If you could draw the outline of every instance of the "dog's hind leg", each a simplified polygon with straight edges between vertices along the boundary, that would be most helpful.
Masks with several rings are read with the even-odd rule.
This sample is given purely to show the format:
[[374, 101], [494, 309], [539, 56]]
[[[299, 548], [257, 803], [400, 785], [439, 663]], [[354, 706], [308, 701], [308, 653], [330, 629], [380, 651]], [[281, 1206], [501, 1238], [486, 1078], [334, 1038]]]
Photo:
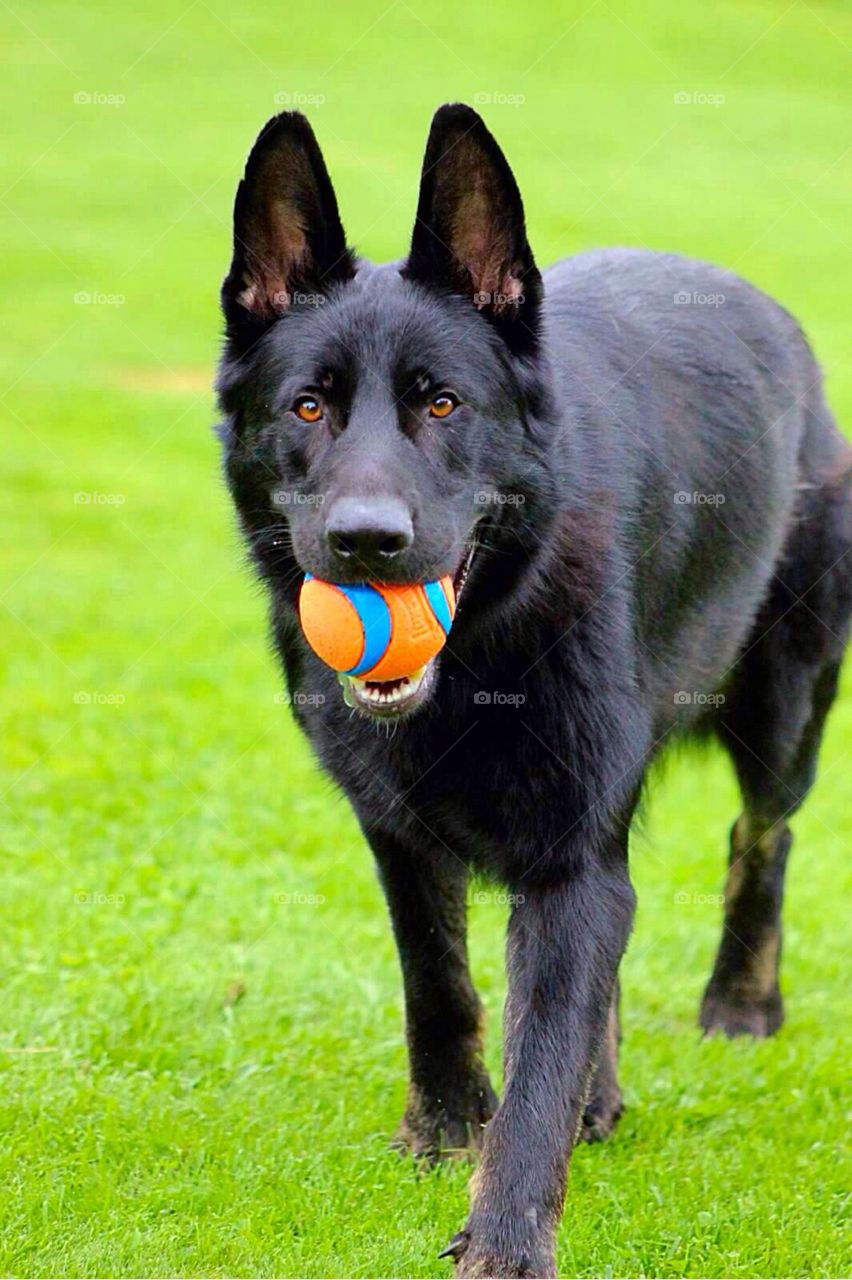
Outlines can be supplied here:
[[728, 878], [726, 882], [723, 933], [711, 978], [704, 995], [700, 1013], [700, 1024], [707, 1034], [720, 1031], [731, 1037], [738, 1035], [768, 1036], [775, 1032], [783, 1021], [783, 1005], [778, 983], [781, 941], [781, 911], [786, 860], [792, 836], [784, 820], [767, 825], [744, 813], [732, 829]]
[[744, 800], [744, 811], [732, 829], [722, 941], [700, 1011], [700, 1023], [706, 1033], [772, 1035], [784, 1020], [778, 977], [781, 948], [781, 915], [785, 870], [792, 839], [787, 820], [800, 807], [813, 782], [826, 717], [834, 698], [852, 604], [852, 522], [849, 483], [842, 480], [817, 491], [806, 506], [773, 583], [770, 598], [740, 663], [717, 723], [719, 735], [734, 761]]
[[610, 1007], [607, 1024], [600, 1053], [591, 1084], [578, 1137], [580, 1141], [595, 1142], [603, 1140], [610, 1136], [623, 1112], [623, 1101], [617, 1074], [619, 1049], [621, 1038], [619, 1010], [619, 984], [617, 979]]
[[390, 834], [364, 828], [377, 862], [390, 913], [403, 973], [410, 1074], [406, 1108], [394, 1145], [429, 1161], [479, 1150], [484, 1127], [498, 1105], [482, 1060], [482, 1010], [469, 974], [466, 938], [466, 868], [441, 846], [410, 849]]

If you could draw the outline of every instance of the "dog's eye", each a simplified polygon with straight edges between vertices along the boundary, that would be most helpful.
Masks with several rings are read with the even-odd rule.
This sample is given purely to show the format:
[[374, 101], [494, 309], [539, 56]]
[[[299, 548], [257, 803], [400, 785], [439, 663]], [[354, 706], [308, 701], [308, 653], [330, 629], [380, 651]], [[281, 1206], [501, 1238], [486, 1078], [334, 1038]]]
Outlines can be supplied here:
[[322, 415], [322, 408], [317, 399], [311, 396], [303, 396], [298, 398], [293, 406], [293, 410], [302, 421], [310, 423], [318, 422]]
[[440, 419], [448, 417], [454, 410], [457, 406], [458, 402], [455, 397], [448, 393], [442, 393], [433, 399], [429, 405], [429, 412], [432, 417]]

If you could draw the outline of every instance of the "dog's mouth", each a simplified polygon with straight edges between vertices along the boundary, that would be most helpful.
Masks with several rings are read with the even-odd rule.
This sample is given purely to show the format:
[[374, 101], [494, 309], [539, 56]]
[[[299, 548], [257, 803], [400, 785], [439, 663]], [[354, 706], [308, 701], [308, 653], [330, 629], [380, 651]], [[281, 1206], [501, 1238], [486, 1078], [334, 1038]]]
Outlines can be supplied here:
[[343, 674], [339, 674], [344, 700], [348, 706], [378, 719], [393, 719], [409, 713], [421, 705], [429, 696], [435, 677], [435, 658], [411, 675], [388, 681], [371, 681]]
[[[410, 714], [424, 705], [433, 692], [437, 677], [437, 664], [441, 655], [437, 655], [418, 670], [393, 680], [383, 681], [372, 681], [341, 673], [338, 677], [346, 705], [376, 720], [394, 720]], [[469, 575], [475, 548], [470, 545], [453, 577], [455, 600], [455, 616], [457, 619], [462, 594]]]

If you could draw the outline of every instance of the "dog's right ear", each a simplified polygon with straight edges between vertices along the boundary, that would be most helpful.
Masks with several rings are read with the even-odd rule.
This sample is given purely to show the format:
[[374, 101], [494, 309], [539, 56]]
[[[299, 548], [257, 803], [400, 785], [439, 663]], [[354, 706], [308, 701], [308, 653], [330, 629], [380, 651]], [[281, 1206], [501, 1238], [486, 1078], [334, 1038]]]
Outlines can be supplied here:
[[299, 301], [299, 295], [323, 295], [331, 285], [351, 278], [355, 272], [353, 255], [347, 247], [334, 192], [320, 149], [309, 123], [300, 112], [285, 112], [271, 119], [262, 129], [247, 160], [245, 175], [238, 188], [234, 208], [234, 241], [232, 265], [220, 292], [229, 343], [238, 351], [252, 345], [276, 319]]

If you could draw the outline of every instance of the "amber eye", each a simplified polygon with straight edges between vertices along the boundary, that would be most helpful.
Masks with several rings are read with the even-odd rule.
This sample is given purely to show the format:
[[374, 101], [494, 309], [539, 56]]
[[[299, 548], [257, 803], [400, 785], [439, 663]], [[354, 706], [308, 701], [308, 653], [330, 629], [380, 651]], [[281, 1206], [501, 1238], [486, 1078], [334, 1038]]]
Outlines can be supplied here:
[[457, 402], [453, 396], [444, 393], [434, 398], [429, 406], [429, 412], [431, 416], [440, 419], [448, 417], [454, 410], [457, 406]]
[[319, 402], [313, 396], [303, 396], [298, 399], [293, 406], [293, 410], [302, 421], [312, 423], [318, 421], [322, 415], [322, 408]]

